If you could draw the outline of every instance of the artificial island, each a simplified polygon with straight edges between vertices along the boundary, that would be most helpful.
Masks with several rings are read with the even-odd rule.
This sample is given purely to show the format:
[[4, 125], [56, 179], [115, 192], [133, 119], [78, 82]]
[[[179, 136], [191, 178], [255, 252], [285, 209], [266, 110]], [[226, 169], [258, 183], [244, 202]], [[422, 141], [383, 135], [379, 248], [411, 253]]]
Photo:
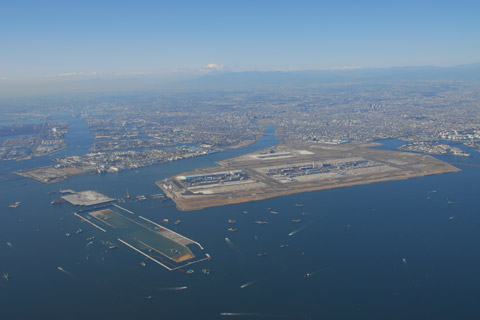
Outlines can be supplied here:
[[[62, 200], [74, 206], [80, 206], [84, 208], [73, 213], [77, 218], [110, 236], [111, 241], [103, 241], [111, 250], [118, 247], [113, 244], [117, 241], [122, 244], [170, 271], [177, 270], [196, 263], [210, 259], [210, 255], [205, 253], [203, 257], [197, 258], [192, 250], [196, 245], [200, 250], [204, 250], [201, 244], [175, 232], [151, 220], [122, 207], [114, 202], [118, 200], [106, 196], [95, 191], [89, 190], [79, 192], [69, 189], [60, 190]], [[94, 236], [86, 239], [93, 242]], [[81, 233], [83, 229], [79, 229], [76, 233]], [[66, 233], [67, 238], [71, 235]], [[87, 246], [93, 243], [89, 242]]]
[[311, 191], [417, 177], [459, 171], [456, 167], [427, 155], [411, 153], [373, 149], [381, 144], [376, 143], [324, 144], [308, 142], [304, 143], [285, 143], [269, 148], [218, 162], [219, 166], [199, 169], [155, 182], [176, 204], [179, 209], [185, 211], [230, 204], [261, 200], [278, 196]]

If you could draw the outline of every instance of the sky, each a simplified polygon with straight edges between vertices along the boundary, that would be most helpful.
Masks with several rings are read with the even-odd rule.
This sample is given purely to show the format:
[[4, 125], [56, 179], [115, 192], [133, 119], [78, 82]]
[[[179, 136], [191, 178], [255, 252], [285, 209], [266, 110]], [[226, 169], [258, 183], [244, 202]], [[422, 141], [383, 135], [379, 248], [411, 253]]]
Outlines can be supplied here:
[[480, 62], [480, 1], [424, 1], [418, 0], [384, 1], [320, 1], [206, 1], [121, 1], [94, 1], [0, 0], [0, 81], [25, 81], [33, 79], [107, 78], [158, 76], [174, 78], [205, 73], [214, 70], [242, 71], [291, 70], [312, 70], [333, 68], [411, 66], [428, 65], [447, 66]]

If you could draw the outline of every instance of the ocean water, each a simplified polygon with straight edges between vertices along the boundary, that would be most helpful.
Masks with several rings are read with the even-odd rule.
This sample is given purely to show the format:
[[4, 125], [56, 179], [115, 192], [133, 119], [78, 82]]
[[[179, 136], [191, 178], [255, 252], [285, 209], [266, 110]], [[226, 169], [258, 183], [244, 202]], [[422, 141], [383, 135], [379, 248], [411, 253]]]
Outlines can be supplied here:
[[[118, 249], [106, 251], [100, 240], [116, 241], [71, 215], [78, 209], [68, 204], [53, 206], [49, 202], [58, 199], [58, 189], [95, 190], [114, 198], [124, 197], [127, 188], [131, 195], [160, 193], [154, 181], [195, 168], [214, 165], [215, 161], [270, 146], [279, 142], [270, 133], [247, 148], [219, 153], [112, 174], [79, 176], [56, 184], [48, 185], [7, 174], [18, 169], [50, 164], [52, 156], [21, 162], [0, 162], [0, 173], [3, 178], [16, 178], [0, 182], [0, 273], [8, 272], [11, 280], [0, 279], [0, 319], [351, 319], [476, 319], [479, 313], [480, 261], [480, 167], [460, 165], [461, 172], [299, 194], [260, 201], [187, 212], [178, 211], [170, 201], [151, 200], [140, 202], [127, 202], [119, 205], [157, 222], [183, 220], [179, 226], [169, 223], [167, 227], [201, 243], [213, 259], [192, 266], [196, 273], [170, 272], [149, 261], [142, 267], [143, 256], [120, 244]], [[88, 149], [93, 139], [82, 119], [71, 119], [68, 149], [62, 154], [80, 154]], [[478, 153], [469, 148], [472, 158], [437, 157], [446, 161], [469, 164], [480, 164]], [[229, 232], [228, 218], [236, 220], [238, 232]], [[383, 141], [386, 149], [393, 148], [397, 141]], [[9, 203], [21, 201], [19, 208], [8, 208]], [[253, 224], [257, 220], [267, 220], [269, 225]], [[96, 236], [93, 244], [87, 246], [89, 236]], [[210, 276], [200, 272], [204, 267], [211, 270]], [[277, 211], [278, 215], [271, 215], [267, 208]], [[291, 219], [302, 219], [302, 223], [292, 223]], [[74, 234], [81, 227], [84, 233]], [[267, 134], [275, 129], [269, 126]], [[269, 255], [257, 257], [264, 252]]]

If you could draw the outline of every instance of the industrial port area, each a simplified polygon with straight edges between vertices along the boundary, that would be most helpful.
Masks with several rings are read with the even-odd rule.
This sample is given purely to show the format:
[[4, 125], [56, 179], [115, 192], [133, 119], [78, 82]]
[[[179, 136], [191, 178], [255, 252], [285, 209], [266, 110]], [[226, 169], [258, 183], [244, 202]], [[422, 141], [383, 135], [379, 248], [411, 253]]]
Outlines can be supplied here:
[[310, 143], [298, 143], [294, 144], [282, 144], [256, 152], [218, 162], [220, 166], [200, 169], [155, 182], [174, 202], [179, 209], [185, 211], [217, 206], [265, 199], [289, 194], [393, 180], [405, 179], [435, 174], [460, 171], [451, 165], [429, 156], [411, 153], [372, 149], [378, 143], [356, 143], [337, 145]]
[[0, 143], [0, 160], [27, 160], [36, 157], [45, 156], [56, 152], [66, 148], [66, 144], [65, 137], [68, 132], [69, 126], [67, 122], [48, 122], [46, 119], [43, 124], [9, 125], [0, 127], [0, 137], [7, 137], [4, 141]]

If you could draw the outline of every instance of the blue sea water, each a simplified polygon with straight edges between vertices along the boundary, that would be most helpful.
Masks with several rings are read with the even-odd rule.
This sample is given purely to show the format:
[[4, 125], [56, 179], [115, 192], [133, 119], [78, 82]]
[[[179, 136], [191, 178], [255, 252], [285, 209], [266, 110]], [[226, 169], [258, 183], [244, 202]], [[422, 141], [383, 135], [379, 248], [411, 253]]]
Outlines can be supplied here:
[[[79, 176], [66, 181], [50, 185], [23, 178], [0, 181], [0, 273], [8, 272], [11, 280], [0, 279], [0, 319], [338, 319], [476, 319], [479, 313], [480, 261], [480, 167], [460, 166], [461, 172], [292, 195], [260, 201], [187, 212], [178, 211], [169, 201], [153, 200], [120, 204], [126, 208], [157, 222], [183, 220], [181, 225], [166, 224], [169, 228], [201, 243], [213, 259], [191, 267], [197, 272], [190, 274], [180, 271], [170, 272], [148, 261], [145, 269], [140, 264], [144, 257], [124, 246], [107, 252], [99, 240], [111, 240], [109, 236], [82, 222], [71, 214], [78, 209], [68, 204], [53, 206], [49, 203], [60, 195], [47, 193], [61, 189], [95, 190], [114, 198], [124, 197], [127, 187], [131, 195], [160, 193], [154, 181], [182, 172], [213, 165], [216, 161], [270, 146], [278, 142], [273, 135], [266, 135], [255, 144], [240, 150], [234, 150], [112, 174]], [[61, 154], [81, 154], [86, 152], [93, 139], [82, 119], [72, 119], [67, 140], [70, 147]], [[4, 177], [15, 177], [7, 173], [18, 169], [50, 164], [52, 156], [20, 162], [0, 162], [0, 173]], [[469, 148], [472, 158], [437, 157], [446, 161], [479, 165], [480, 155]], [[238, 232], [229, 232], [228, 218], [236, 220]], [[386, 149], [395, 148], [397, 141], [383, 141]], [[8, 203], [21, 201], [19, 208], [9, 208]], [[212, 271], [208, 276], [198, 271], [207, 267]], [[87, 246], [89, 236], [96, 236], [94, 244]], [[253, 224], [257, 220], [269, 221], [268, 225]], [[268, 208], [278, 211], [278, 215], [269, 214]], [[291, 219], [302, 219], [302, 223], [292, 223]], [[227, 236], [235, 247], [224, 241]], [[269, 127], [266, 132], [271, 134], [275, 128]], [[60, 272], [59, 265], [70, 274]], [[81, 227], [85, 232], [74, 234]], [[269, 255], [257, 257], [265, 251]]]

